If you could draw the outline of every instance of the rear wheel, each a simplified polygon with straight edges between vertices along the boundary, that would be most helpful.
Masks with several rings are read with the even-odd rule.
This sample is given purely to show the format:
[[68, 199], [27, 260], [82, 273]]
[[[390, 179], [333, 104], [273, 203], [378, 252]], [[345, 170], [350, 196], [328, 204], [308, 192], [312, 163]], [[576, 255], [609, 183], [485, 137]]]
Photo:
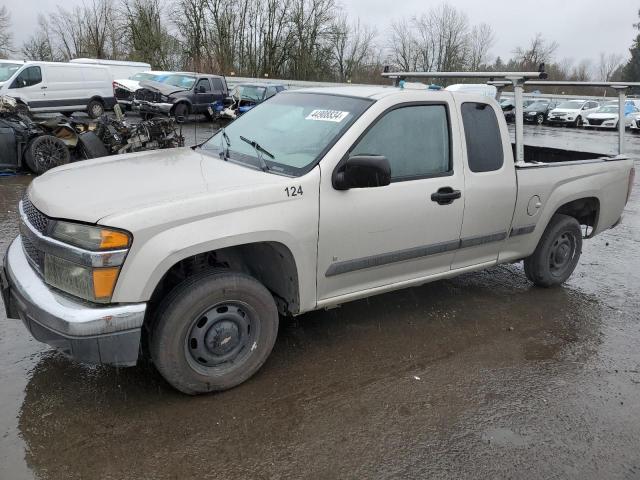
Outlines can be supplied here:
[[262, 366], [272, 349], [276, 339], [279, 319], [275, 302], [270, 292], [254, 278], [240, 273], [209, 271], [191, 277], [175, 288], [159, 307], [156, 322], [151, 331], [150, 344], [151, 357], [159, 372], [174, 388], [191, 395], [229, 389], [247, 380]]
[[105, 112], [104, 106], [101, 101], [97, 100], [98, 99], [94, 99], [89, 101], [87, 105], [87, 113], [92, 119], [96, 119], [101, 117]]
[[582, 232], [578, 221], [574, 218], [566, 215], [556, 214], [552, 218], [544, 232], [533, 254], [524, 260], [524, 267], [527, 278], [537, 286], [548, 287], [559, 285], [566, 281], [573, 272], [580, 258], [582, 245]]
[[63, 141], [56, 137], [51, 135], [42, 135], [32, 140], [28, 145], [24, 154], [24, 158], [27, 165], [31, 171], [37, 174], [41, 174], [52, 168], [68, 163], [70, 160], [70, 153], [68, 148]]

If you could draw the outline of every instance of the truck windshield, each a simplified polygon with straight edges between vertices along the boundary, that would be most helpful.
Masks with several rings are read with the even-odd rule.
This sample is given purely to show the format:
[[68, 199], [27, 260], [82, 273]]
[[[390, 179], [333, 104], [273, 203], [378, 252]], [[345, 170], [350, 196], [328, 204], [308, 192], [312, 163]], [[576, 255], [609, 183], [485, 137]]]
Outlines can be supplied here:
[[238, 87], [238, 89], [240, 98], [247, 99], [258, 102], [263, 99], [266, 88], [257, 86], [249, 85], [242, 85]]
[[241, 136], [252, 140], [271, 153], [273, 158], [265, 157], [269, 172], [295, 176], [302, 175], [314, 167], [320, 158], [373, 102], [369, 99], [316, 93], [290, 92], [277, 95], [262, 103], [240, 117], [210, 139], [201, 147], [203, 151], [210, 151], [217, 156], [224, 152], [230, 161], [247, 164], [254, 168], [260, 168], [261, 162], [252, 146], [241, 140]]
[[169, 85], [174, 86], [181, 88], [187, 89], [187, 90], [191, 89], [195, 82], [196, 78], [192, 76], [182, 75], [171, 75], [162, 81], [162, 82]]
[[15, 63], [0, 63], [0, 82], [3, 82], [9, 79], [19, 68], [23, 66], [23, 64]]
[[142, 73], [138, 73], [128, 78], [131, 80], [137, 81], [152, 80], [156, 80], [160, 76], [155, 74], [143, 72]]

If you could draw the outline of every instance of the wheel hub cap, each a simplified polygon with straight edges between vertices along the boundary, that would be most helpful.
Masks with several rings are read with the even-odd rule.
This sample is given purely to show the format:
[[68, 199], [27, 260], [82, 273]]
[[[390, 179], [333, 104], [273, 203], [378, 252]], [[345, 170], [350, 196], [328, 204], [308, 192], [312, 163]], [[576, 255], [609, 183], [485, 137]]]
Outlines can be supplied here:
[[238, 346], [241, 335], [238, 325], [232, 321], [223, 320], [212, 326], [205, 335], [205, 343], [208, 350], [215, 355], [223, 355], [229, 352]]

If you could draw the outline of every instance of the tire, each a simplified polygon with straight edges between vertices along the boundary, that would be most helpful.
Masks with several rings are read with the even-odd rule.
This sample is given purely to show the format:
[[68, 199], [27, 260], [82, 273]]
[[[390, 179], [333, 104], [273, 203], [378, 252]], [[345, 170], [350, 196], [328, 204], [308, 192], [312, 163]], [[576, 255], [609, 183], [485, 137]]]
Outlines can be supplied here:
[[91, 119], [95, 119], [99, 118], [104, 115], [105, 111], [103, 103], [100, 100], [94, 99], [89, 101], [87, 105], [87, 113]]
[[236, 386], [250, 378], [263, 364], [271, 352], [277, 336], [279, 318], [275, 302], [270, 292], [255, 279], [245, 274], [212, 270], [191, 277], [173, 289], [159, 307], [155, 323], [152, 328], [149, 341], [151, 358], [161, 375], [177, 390], [192, 395], [225, 390]]
[[583, 120], [581, 116], [578, 116], [573, 124], [573, 127], [577, 128], [581, 128], [583, 125]]
[[109, 155], [109, 151], [97, 135], [94, 132], [88, 131], [79, 134], [78, 148], [80, 149], [81, 156], [85, 159], [90, 159], [103, 157]]
[[178, 103], [173, 109], [173, 115], [175, 118], [177, 123], [183, 123], [186, 121], [189, 114], [189, 106], [184, 103]]
[[540, 114], [536, 116], [536, 121], [537, 125], [543, 125], [544, 123], [544, 115]]
[[537, 286], [544, 287], [550, 287], [562, 284], [570, 277], [578, 263], [581, 254], [582, 244], [582, 232], [578, 221], [574, 218], [566, 215], [556, 214], [552, 218], [546, 228], [533, 254], [524, 260], [524, 267], [527, 278]]
[[37, 174], [42, 174], [50, 169], [70, 162], [70, 153], [68, 148], [63, 141], [52, 135], [41, 135], [32, 140], [27, 146], [24, 155], [25, 162], [30, 170]]

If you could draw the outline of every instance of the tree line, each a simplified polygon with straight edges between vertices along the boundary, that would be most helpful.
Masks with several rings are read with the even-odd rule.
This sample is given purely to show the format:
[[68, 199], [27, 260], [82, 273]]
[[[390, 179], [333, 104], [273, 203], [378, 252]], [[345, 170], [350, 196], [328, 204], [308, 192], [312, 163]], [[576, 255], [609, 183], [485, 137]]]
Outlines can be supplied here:
[[597, 60], [556, 60], [557, 43], [538, 34], [527, 45], [514, 48], [510, 59], [491, 56], [496, 34], [489, 24], [473, 24], [464, 12], [444, 2], [420, 14], [394, 20], [383, 33], [366, 24], [350, 19], [334, 0], [172, 0], [87, 0], [82, 4], [69, 9], [60, 5], [54, 12], [39, 15], [37, 27], [20, 48], [13, 43], [10, 13], [5, 6], [0, 7], [0, 57], [36, 60], [61, 61], [82, 57], [144, 61], [161, 70], [185, 70], [248, 76], [364, 83], [378, 83], [384, 66], [399, 70], [438, 71], [472, 71], [535, 70], [544, 62], [551, 78], [575, 80], [640, 80], [640, 34], [631, 51], [631, 60], [625, 64], [622, 55], [602, 53]]

